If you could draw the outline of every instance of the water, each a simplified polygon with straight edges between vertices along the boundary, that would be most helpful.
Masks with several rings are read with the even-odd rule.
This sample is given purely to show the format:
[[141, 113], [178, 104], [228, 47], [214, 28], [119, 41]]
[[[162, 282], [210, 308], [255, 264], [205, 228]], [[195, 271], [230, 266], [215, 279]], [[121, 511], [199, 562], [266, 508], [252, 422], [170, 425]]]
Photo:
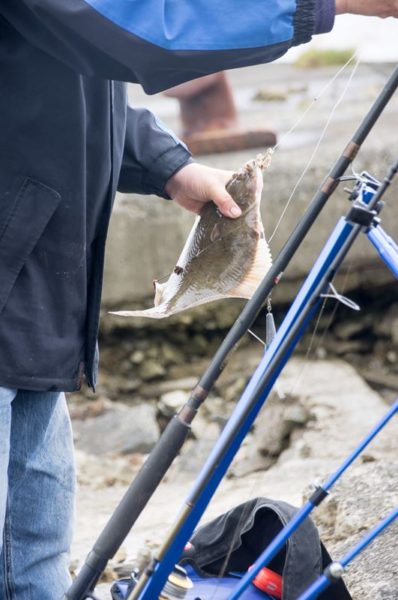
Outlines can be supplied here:
[[300, 46], [289, 51], [280, 61], [285, 62], [294, 61], [300, 53], [309, 48], [354, 48], [358, 50], [361, 60], [368, 62], [377, 62], [384, 61], [398, 62], [398, 20], [393, 18], [383, 19], [353, 15], [342, 15], [337, 17], [332, 32], [322, 35], [315, 36], [309, 44]]

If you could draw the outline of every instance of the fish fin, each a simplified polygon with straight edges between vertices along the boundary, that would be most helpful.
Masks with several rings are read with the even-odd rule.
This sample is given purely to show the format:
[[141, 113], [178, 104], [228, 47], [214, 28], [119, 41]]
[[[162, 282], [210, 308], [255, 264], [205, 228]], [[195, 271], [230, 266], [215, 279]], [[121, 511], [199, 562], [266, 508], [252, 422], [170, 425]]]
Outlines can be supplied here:
[[211, 296], [202, 298], [198, 301], [187, 304], [182, 303], [179, 305], [171, 308], [168, 302], [164, 302], [163, 304], [143, 310], [125, 311], [112, 311], [108, 314], [125, 317], [141, 317], [157, 319], [165, 318], [184, 311], [207, 303], [211, 301], [225, 299], [231, 296], [229, 292], [224, 294], [216, 294]]
[[270, 250], [265, 238], [261, 237], [259, 240], [253, 262], [249, 270], [237, 287], [229, 291], [228, 295], [232, 297], [244, 298], [248, 299], [251, 298], [262, 280], [271, 267], [272, 261]]
[[160, 309], [157, 307], [153, 307], [145, 310], [127, 311], [110, 311], [109, 315], [110, 314], [117, 316], [126, 317], [145, 317], [159, 319], [169, 315], [171, 313], [166, 313], [164, 309]]
[[162, 299], [165, 286], [167, 285], [165, 283], [161, 284], [156, 280], [154, 280], [154, 287], [155, 291], [154, 302], [154, 306], [156, 307], [162, 303]]

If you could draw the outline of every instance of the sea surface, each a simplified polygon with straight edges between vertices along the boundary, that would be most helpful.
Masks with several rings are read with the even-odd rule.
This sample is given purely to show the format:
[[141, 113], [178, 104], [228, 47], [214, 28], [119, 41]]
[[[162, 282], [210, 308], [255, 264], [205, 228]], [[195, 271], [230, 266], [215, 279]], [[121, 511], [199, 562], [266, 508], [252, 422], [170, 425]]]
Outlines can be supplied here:
[[365, 17], [353, 15], [342, 15], [337, 17], [332, 32], [322, 35], [315, 36], [309, 44], [291, 49], [280, 61], [285, 62], [292, 62], [304, 50], [311, 47], [322, 48], [356, 48], [361, 59], [366, 62], [398, 62], [398, 19], [382, 19], [371, 17]]

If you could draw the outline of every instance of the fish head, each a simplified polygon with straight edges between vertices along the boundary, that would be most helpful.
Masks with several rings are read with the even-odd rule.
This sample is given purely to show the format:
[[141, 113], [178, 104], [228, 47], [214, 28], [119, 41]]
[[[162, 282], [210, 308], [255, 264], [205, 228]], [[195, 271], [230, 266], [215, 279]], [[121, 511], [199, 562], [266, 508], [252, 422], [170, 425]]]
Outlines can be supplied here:
[[256, 160], [250, 160], [236, 173], [233, 176], [226, 186], [226, 189], [231, 196], [241, 209], [243, 214], [252, 209], [255, 208], [259, 209], [259, 205], [261, 200], [261, 194], [263, 186], [263, 176], [260, 167], [257, 165]]
[[[244, 165], [241, 170], [234, 174], [231, 179], [226, 185], [226, 189], [233, 199], [242, 210], [242, 215], [234, 219], [224, 216], [213, 202], [206, 203], [202, 209], [196, 228], [195, 242], [191, 249], [191, 256], [201, 254], [205, 248], [209, 248], [215, 245], [213, 259], [218, 263], [224, 259], [228, 260], [225, 244], [220, 242], [233, 236], [238, 244], [242, 238], [242, 233], [248, 230], [252, 230], [255, 237], [263, 231], [260, 215], [260, 206], [263, 183], [262, 171], [252, 159]], [[214, 254], [217, 249], [220, 256]]]

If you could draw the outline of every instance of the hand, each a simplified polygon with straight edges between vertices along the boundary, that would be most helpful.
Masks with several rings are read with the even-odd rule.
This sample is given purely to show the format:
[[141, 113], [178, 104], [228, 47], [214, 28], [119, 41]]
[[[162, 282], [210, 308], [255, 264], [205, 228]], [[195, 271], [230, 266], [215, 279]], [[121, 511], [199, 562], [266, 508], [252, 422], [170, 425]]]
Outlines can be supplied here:
[[340, 14], [347, 13], [379, 17], [383, 18], [390, 17], [398, 17], [398, 0], [336, 0], [336, 14]]
[[212, 201], [216, 204], [222, 214], [227, 217], [234, 218], [241, 216], [241, 210], [228, 193], [224, 187], [231, 178], [233, 173], [229, 171], [217, 169], [196, 163], [190, 163], [182, 168], [169, 179], [165, 187], [165, 191], [174, 201], [187, 210], [197, 214], [200, 214], [202, 208], [207, 202]]

